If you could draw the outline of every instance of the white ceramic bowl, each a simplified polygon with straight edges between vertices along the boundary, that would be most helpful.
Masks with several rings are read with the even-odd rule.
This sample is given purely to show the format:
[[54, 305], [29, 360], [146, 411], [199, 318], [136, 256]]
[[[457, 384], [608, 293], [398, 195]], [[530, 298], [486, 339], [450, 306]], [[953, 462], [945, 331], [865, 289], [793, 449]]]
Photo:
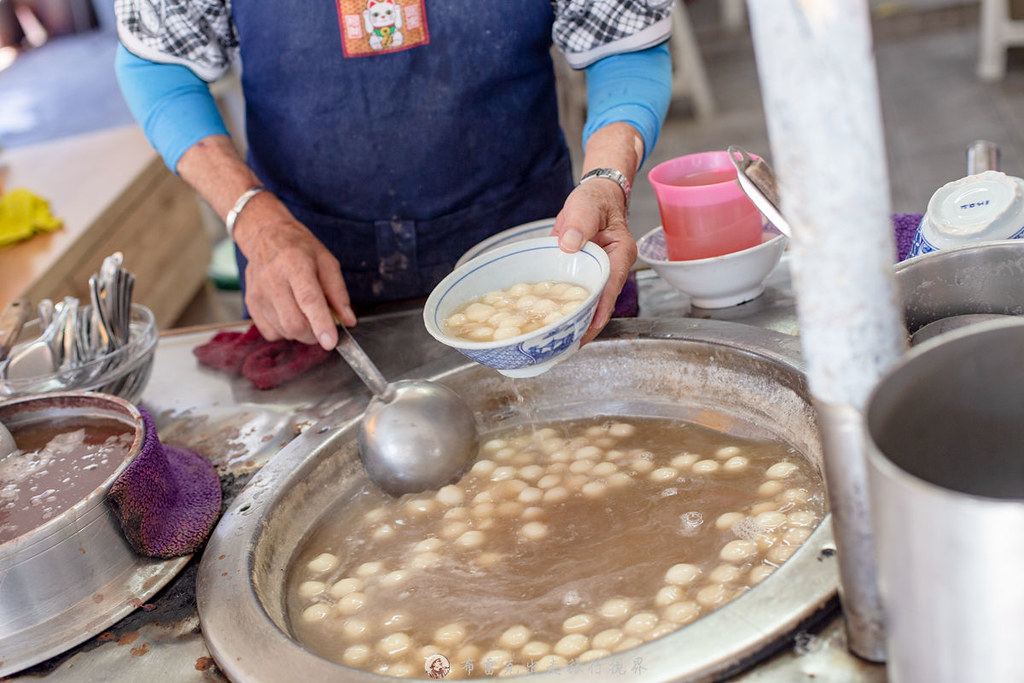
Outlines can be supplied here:
[[657, 227], [638, 240], [639, 258], [652, 267], [658, 275], [674, 288], [690, 296], [693, 306], [710, 309], [730, 307], [754, 299], [764, 291], [766, 278], [779, 261], [788, 241], [774, 226], [767, 224], [763, 232], [761, 244], [744, 250], [711, 258], [683, 261], [668, 261], [662, 226]]
[[[488, 251], [458, 267], [436, 286], [426, 301], [423, 314], [426, 329], [432, 336], [475, 361], [493, 368], [510, 377], [530, 377], [538, 375], [574, 354], [592, 318], [600, 295], [608, 280], [610, 271], [608, 257], [600, 247], [589, 242], [575, 255], [559, 250], [556, 237], [542, 237], [519, 241]], [[560, 320], [531, 332], [507, 339], [477, 342], [457, 338], [446, 333], [445, 320], [462, 306], [493, 291], [507, 289], [517, 283], [568, 282], [587, 288], [589, 295], [577, 311]]]
[[554, 226], [555, 218], [546, 218], [512, 227], [496, 234], [478, 243], [466, 251], [455, 264], [456, 269], [473, 258], [502, 246], [529, 239], [549, 236]]

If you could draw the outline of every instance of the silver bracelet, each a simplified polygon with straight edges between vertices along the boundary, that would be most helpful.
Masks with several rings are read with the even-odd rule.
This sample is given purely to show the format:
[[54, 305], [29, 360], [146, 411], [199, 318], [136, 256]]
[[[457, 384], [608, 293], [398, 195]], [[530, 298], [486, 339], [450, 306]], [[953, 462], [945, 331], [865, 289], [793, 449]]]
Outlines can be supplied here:
[[233, 240], [234, 225], [239, 215], [246, 205], [253, 197], [262, 192], [268, 191], [264, 186], [254, 186], [245, 191], [236, 201], [226, 216], [225, 221], [226, 230], [229, 238]]
[[586, 181], [593, 178], [605, 178], [613, 181], [617, 183], [624, 193], [626, 210], [628, 211], [631, 188], [631, 184], [625, 175], [618, 170], [607, 168], [596, 168], [583, 175], [580, 181], [581, 184]]

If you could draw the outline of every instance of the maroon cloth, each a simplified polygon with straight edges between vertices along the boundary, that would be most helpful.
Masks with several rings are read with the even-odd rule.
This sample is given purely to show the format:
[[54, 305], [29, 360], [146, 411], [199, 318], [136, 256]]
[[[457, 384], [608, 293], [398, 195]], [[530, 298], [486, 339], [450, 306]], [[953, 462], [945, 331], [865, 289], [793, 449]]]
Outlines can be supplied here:
[[169, 558], [192, 554], [200, 548], [212, 530], [220, 514], [222, 495], [219, 476], [211, 463], [204, 456], [185, 448], [163, 445], [159, 440], [154, 422], [149, 412], [140, 407], [145, 429], [144, 443], [141, 452], [114, 481], [107, 495], [107, 504], [118, 519], [125, 537], [134, 550], [142, 555], [159, 558]]
[[265, 340], [254, 324], [245, 332], [220, 331], [208, 342], [193, 349], [193, 353], [201, 364], [245, 377], [258, 389], [271, 389], [299, 376], [322, 363], [333, 355], [332, 351], [325, 350], [318, 345], [308, 345], [294, 341], [280, 340], [272, 342]]

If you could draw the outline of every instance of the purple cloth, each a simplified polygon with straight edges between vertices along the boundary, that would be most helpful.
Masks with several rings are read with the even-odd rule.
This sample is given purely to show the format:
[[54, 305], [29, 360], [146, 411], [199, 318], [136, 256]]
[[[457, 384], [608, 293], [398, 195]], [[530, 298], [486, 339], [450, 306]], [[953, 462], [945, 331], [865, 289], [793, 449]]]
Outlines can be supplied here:
[[159, 440], [152, 416], [140, 406], [145, 430], [144, 442], [140, 453], [114, 481], [107, 495], [107, 503], [119, 521], [126, 539], [137, 553], [151, 557], [168, 558], [191, 554], [200, 548], [215, 525], [220, 513], [222, 495], [219, 476], [211, 463], [201, 455], [185, 448], [163, 445]]
[[638, 316], [638, 287], [635, 272], [631, 270], [616, 301], [612, 316], [613, 318], [634, 317]]
[[910, 250], [920, 222], [923, 214], [913, 213], [903, 213], [901, 214], [893, 214], [892, 218], [894, 227], [897, 252], [897, 261], [901, 261], [906, 259]]

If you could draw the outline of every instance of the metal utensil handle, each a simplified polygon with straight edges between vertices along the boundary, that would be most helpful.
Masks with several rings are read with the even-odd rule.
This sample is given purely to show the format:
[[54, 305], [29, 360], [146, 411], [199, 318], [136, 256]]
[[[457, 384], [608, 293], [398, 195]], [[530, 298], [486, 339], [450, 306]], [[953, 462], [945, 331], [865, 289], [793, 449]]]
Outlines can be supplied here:
[[0, 361], [6, 358], [17, 339], [24, 325], [30, 318], [31, 303], [26, 298], [18, 298], [10, 303], [0, 315]]
[[[769, 166], [761, 160], [755, 160], [743, 149], [732, 144], [726, 149], [729, 157], [737, 171], [737, 180], [741, 188], [756, 207], [777, 229], [788, 237], [792, 237], [792, 231], [788, 223], [782, 215], [780, 209], [776, 204], [778, 191], [773, 172]], [[758, 166], [756, 179], [748, 175], [748, 171], [756, 162]], [[759, 182], [770, 184], [770, 187], [762, 187]]]
[[976, 175], [988, 170], [999, 171], [1000, 155], [999, 146], [992, 142], [981, 139], [973, 142], [969, 145], [966, 152], [967, 158], [967, 175]]
[[384, 400], [389, 400], [394, 390], [391, 386], [351, 335], [345, 325], [339, 325], [339, 342], [336, 349], [348, 363], [354, 371], [376, 396]]

